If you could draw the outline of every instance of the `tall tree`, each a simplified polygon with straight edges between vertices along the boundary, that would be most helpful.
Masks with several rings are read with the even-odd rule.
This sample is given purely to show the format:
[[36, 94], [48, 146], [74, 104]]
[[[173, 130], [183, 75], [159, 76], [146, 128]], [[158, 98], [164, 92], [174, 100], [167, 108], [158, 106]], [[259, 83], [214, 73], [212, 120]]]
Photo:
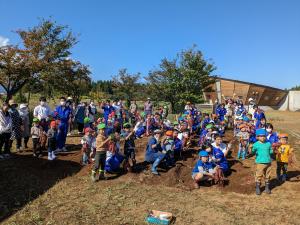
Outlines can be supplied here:
[[51, 73], [46, 75], [44, 79], [49, 79], [49, 82], [53, 84], [53, 88], [58, 92], [68, 96], [71, 96], [75, 102], [79, 102], [82, 95], [88, 94], [91, 88], [91, 83], [90, 72], [87, 66], [84, 65], [77, 61], [69, 60], [64, 60], [59, 63]]
[[1, 76], [0, 85], [4, 88], [7, 93], [7, 100], [9, 99], [22, 88], [25, 84], [40, 80], [43, 72], [50, 70], [57, 65], [58, 62], [67, 59], [71, 54], [70, 49], [77, 43], [76, 38], [71, 31], [67, 30], [66, 26], [57, 25], [56, 23], [50, 20], [42, 20], [38, 25], [27, 30], [18, 30], [17, 33], [20, 37], [22, 41], [22, 47], [14, 46], [0, 48], [0, 72]]
[[115, 90], [114, 92], [115, 92], [117, 96], [124, 98], [129, 102], [136, 96], [138, 88], [139, 88], [140, 73], [133, 74], [129, 74], [127, 71], [127, 69], [120, 69], [118, 74], [119, 75], [113, 76], [113, 86]]
[[160, 68], [154, 71], [150, 71], [146, 79], [148, 82], [152, 94], [152, 98], [159, 100], [164, 100], [170, 102], [173, 111], [178, 111], [186, 101], [190, 101], [194, 103], [199, 103], [202, 101], [203, 91], [208, 85], [214, 82], [215, 77], [210, 74], [215, 70], [215, 66], [211, 63], [208, 63], [203, 57], [202, 51], [196, 50], [194, 46], [193, 48], [183, 51], [173, 60], [164, 59], [161, 61]]
[[7, 101], [23, 87], [30, 79], [30, 70], [31, 72], [30, 63], [26, 50], [22, 50], [15, 46], [6, 46], [0, 48], [0, 84], [6, 92], [7, 97]]

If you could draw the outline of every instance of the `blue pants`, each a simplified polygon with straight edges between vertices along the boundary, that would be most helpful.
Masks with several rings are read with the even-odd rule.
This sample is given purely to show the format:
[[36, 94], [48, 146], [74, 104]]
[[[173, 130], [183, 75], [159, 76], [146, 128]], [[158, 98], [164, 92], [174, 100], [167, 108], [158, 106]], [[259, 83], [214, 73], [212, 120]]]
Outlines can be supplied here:
[[241, 158], [244, 160], [247, 156], [247, 150], [243, 149], [239, 149], [237, 157], [238, 159]]
[[150, 162], [148, 163], [153, 163], [152, 165], [152, 169], [150, 170], [155, 171], [157, 167], [164, 158], [165, 156], [166, 155], [160, 152], [155, 152], [157, 153], [146, 154], [145, 161]]
[[60, 131], [58, 132], [57, 139], [57, 147], [60, 149], [64, 148], [65, 146], [67, 134], [68, 128], [68, 124], [64, 123], [62, 123], [59, 125], [59, 129]]

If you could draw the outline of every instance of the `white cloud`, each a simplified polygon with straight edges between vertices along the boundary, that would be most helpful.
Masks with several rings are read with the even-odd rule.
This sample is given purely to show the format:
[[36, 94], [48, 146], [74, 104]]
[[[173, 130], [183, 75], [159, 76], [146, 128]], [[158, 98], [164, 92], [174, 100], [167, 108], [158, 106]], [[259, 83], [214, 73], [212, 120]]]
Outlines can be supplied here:
[[2, 36], [0, 36], [0, 47], [5, 46], [8, 44], [9, 40], [9, 39]]

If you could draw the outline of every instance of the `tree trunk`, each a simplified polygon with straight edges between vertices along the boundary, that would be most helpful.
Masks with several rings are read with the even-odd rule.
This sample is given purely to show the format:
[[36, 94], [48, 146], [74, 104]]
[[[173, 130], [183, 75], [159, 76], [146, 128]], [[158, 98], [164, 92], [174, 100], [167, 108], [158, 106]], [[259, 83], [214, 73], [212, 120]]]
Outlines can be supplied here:
[[172, 102], [170, 102], [171, 106], [171, 110], [170, 110], [172, 113], [173, 115], [175, 113], [174, 109], [175, 111], [175, 102], [170, 101]]

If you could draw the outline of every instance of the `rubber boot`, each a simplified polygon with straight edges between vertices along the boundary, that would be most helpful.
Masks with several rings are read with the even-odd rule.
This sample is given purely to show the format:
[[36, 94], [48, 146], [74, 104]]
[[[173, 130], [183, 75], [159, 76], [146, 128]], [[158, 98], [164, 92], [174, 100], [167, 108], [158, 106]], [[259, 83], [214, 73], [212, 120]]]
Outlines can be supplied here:
[[256, 195], [261, 195], [260, 184], [259, 182], [256, 182]]
[[96, 180], [96, 171], [92, 171], [91, 178], [92, 181], [95, 182], [96, 182], [97, 178]]
[[157, 167], [159, 164], [161, 160], [160, 158], [157, 158], [154, 162], [151, 169], [151, 172], [156, 175], [160, 175], [159, 174], [157, 170]]
[[288, 175], [284, 174], [282, 176], [282, 182], [285, 182], [287, 178], [287, 176]]
[[266, 182], [265, 187], [265, 191], [267, 194], [271, 194], [270, 185], [270, 183], [268, 182]]
[[103, 170], [99, 170], [99, 180], [104, 180], [105, 178], [104, 171]]

